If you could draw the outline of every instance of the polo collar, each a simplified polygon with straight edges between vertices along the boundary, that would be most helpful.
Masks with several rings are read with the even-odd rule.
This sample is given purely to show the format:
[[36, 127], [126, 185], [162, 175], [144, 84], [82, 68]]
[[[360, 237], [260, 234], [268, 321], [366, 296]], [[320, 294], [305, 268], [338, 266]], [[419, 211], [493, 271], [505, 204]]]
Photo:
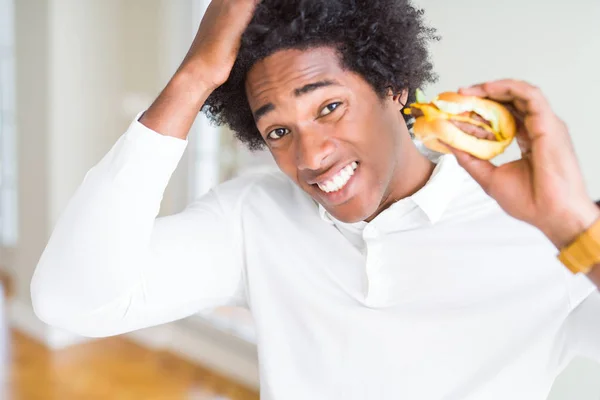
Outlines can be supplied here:
[[[436, 166], [430, 178], [427, 182], [421, 189], [411, 196], [400, 200], [393, 204], [386, 210], [382, 214], [389, 210], [394, 210], [409, 202], [413, 203], [422, 210], [432, 225], [440, 220], [450, 203], [454, 198], [464, 178], [464, 171], [459, 165], [454, 155], [446, 154], [437, 159]], [[364, 221], [350, 224], [341, 222], [335, 218], [320, 204], [318, 204], [319, 212], [320, 217], [326, 222], [359, 229], [363, 229], [368, 223]]]

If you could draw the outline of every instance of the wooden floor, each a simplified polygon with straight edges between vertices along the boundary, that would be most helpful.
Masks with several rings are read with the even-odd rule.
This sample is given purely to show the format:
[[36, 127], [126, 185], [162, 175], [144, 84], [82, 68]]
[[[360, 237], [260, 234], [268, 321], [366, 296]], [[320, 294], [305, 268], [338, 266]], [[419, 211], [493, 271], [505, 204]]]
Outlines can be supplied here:
[[122, 337], [111, 338], [80, 345], [61, 351], [51, 352], [37, 342], [18, 332], [13, 331], [8, 334], [7, 348], [8, 352], [2, 365], [0, 400], [7, 400], [146, 400], [258, 400], [258, 395], [254, 392], [168, 353], [149, 351]]

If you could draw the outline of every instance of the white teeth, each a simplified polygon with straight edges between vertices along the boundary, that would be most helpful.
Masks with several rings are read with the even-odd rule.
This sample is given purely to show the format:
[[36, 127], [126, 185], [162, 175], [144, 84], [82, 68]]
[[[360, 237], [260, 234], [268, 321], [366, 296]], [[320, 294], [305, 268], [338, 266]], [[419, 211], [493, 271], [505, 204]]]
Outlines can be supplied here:
[[325, 182], [318, 183], [319, 188], [324, 191], [328, 193], [340, 190], [346, 185], [349, 180], [354, 174], [354, 172], [358, 166], [357, 162], [352, 162], [354, 163], [348, 165], [340, 171], [337, 175]]
[[347, 169], [346, 168], [348, 167], [344, 168], [341, 172], [341, 176], [342, 176], [344, 180], [349, 180], [347, 179], [351, 176]]

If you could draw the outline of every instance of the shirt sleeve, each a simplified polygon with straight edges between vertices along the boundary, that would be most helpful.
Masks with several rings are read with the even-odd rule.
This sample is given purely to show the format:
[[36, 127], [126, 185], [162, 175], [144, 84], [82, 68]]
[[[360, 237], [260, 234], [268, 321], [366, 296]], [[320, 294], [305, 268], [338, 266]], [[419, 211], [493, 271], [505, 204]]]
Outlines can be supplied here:
[[592, 289], [590, 293], [571, 311], [566, 321], [566, 338], [568, 350], [571, 357], [578, 356], [594, 360], [600, 363], [600, 291]]
[[224, 305], [245, 304], [243, 262], [240, 236], [231, 216], [222, 208], [216, 192], [212, 191], [190, 204], [180, 213], [164, 217], [157, 217], [165, 189], [187, 146], [187, 141], [158, 134], [136, 120], [105, 156], [87, 174], [58, 221], [36, 268], [31, 283], [32, 303], [37, 316], [46, 323], [84, 336], [99, 337], [115, 335], [183, 318], [204, 309]]

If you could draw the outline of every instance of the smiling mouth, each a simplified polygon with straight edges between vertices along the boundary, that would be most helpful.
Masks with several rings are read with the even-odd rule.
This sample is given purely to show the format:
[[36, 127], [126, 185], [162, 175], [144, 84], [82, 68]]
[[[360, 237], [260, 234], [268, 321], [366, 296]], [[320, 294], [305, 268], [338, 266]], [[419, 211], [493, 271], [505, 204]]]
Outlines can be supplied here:
[[357, 162], [352, 162], [342, 169], [333, 177], [324, 182], [320, 182], [316, 184], [323, 192], [328, 193], [332, 193], [340, 190], [344, 188], [354, 174], [355, 170], [359, 167]]

